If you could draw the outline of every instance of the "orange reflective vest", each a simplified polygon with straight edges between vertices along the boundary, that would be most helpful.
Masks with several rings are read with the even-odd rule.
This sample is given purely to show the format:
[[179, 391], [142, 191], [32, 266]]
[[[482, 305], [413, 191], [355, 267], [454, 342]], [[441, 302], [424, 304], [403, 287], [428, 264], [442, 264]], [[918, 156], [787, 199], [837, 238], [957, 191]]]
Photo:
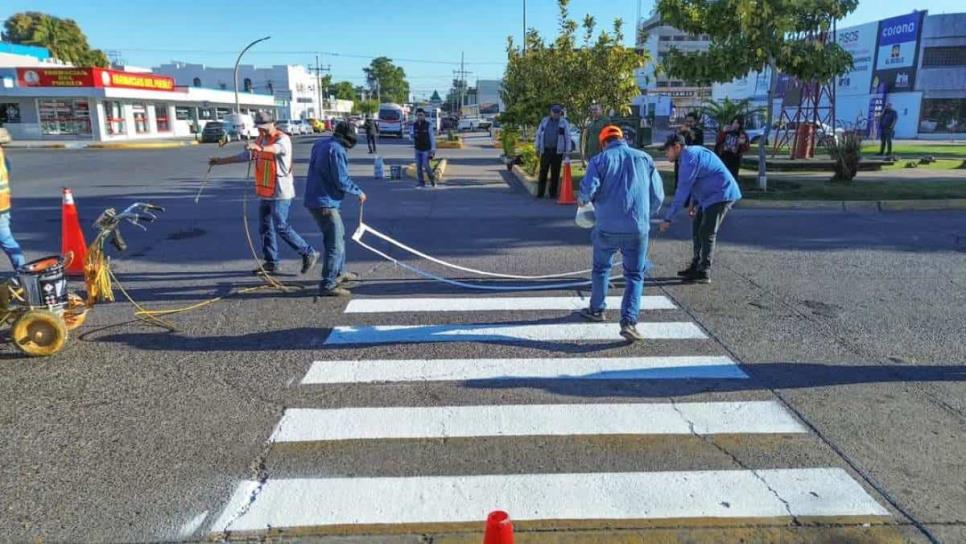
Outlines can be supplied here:
[[[274, 198], [276, 195], [276, 191], [278, 180], [278, 170], [275, 153], [260, 151], [253, 151], [252, 156], [255, 163], [255, 178], [256, 194], [262, 198]], [[265, 137], [260, 136], [255, 142], [262, 147], [274, 145], [278, 142], [282, 135], [279, 131], [276, 134]]]
[[11, 196], [9, 182], [9, 174], [6, 163], [4, 151], [2, 147], [0, 147], [0, 213], [10, 212], [11, 206]]

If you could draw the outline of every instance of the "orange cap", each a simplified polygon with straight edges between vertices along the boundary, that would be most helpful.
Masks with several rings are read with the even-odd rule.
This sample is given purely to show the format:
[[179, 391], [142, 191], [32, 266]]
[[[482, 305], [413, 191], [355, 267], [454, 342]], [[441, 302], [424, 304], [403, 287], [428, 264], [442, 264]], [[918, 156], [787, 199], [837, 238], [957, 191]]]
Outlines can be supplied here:
[[617, 137], [618, 138], [623, 139], [623, 132], [618, 126], [614, 125], [608, 125], [603, 128], [599, 134], [599, 143], [602, 147], [606, 141], [611, 138]]

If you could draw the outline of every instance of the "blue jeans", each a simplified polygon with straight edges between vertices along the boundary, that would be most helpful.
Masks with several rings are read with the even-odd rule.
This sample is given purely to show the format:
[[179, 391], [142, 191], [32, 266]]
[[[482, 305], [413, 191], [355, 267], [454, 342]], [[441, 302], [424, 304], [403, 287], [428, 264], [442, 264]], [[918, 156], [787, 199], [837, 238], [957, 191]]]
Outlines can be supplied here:
[[417, 180], [420, 185], [424, 185], [423, 175], [424, 169], [431, 183], [435, 184], [435, 180], [432, 167], [430, 165], [430, 151], [421, 151], [417, 150], [415, 153], [416, 166], [417, 172]]
[[277, 236], [281, 237], [285, 242], [302, 256], [312, 254], [313, 249], [294, 229], [288, 221], [291, 199], [269, 200], [265, 199], [260, 201], [259, 213], [260, 225], [259, 232], [262, 238], [264, 260], [268, 263], [275, 265], [279, 264], [279, 256]]
[[0, 245], [8, 257], [15, 271], [24, 265], [26, 261], [21, 248], [13, 236], [10, 226], [10, 212], [0, 213]]
[[345, 230], [339, 209], [335, 208], [308, 208], [322, 232], [324, 248], [323, 253], [323, 264], [320, 290], [330, 290], [338, 286], [338, 277], [345, 269]]
[[621, 323], [637, 324], [644, 285], [643, 281], [648, 243], [648, 234], [614, 234], [602, 232], [595, 229], [592, 236], [593, 244], [592, 292], [590, 306], [591, 311], [603, 311], [606, 307], [608, 284], [614, 254], [619, 251], [622, 255], [623, 267], [623, 275], [626, 283], [621, 308]]

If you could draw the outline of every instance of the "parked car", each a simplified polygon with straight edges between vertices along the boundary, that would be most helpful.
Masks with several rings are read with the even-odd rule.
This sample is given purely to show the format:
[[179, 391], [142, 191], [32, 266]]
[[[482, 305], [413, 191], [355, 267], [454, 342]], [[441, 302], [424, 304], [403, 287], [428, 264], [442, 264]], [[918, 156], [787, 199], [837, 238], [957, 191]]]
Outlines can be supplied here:
[[276, 127], [283, 132], [292, 136], [297, 135], [297, 132], [298, 128], [294, 126], [290, 120], [280, 120], [276, 123]]
[[308, 123], [311, 128], [313, 133], [320, 133], [324, 132], [325, 128], [324, 123], [318, 119], [312, 118], [307, 119]]
[[299, 119], [295, 119], [291, 121], [293, 129], [295, 135], [303, 135], [307, 134], [307, 124], [303, 120]]
[[222, 121], [225, 130], [228, 134], [229, 141], [234, 140], [253, 139], [258, 137], [258, 130], [254, 123], [253, 117], [248, 114], [237, 114], [233, 113], [226, 116]]
[[216, 143], [223, 140], [230, 141], [231, 137], [226, 128], [225, 124], [221, 121], [208, 121], [205, 125], [201, 135], [201, 143]]
[[476, 117], [465, 117], [460, 119], [457, 125], [457, 131], [474, 131], [480, 129], [481, 119]]
[[[844, 128], [833, 128], [827, 124], [819, 122], [816, 128], [816, 143], [820, 145], [827, 145], [831, 141], [836, 140], [841, 137], [844, 132]], [[794, 138], [794, 131], [796, 131], [798, 126], [797, 122], [792, 121], [780, 126], [778, 123], [773, 124], [769, 141], [766, 141], [766, 145], [770, 145], [773, 141], [781, 141], [774, 138], [780, 138], [783, 132], [792, 132], [788, 135], [790, 140]], [[757, 144], [762, 137], [764, 132], [764, 127], [746, 129], [751, 144]]]

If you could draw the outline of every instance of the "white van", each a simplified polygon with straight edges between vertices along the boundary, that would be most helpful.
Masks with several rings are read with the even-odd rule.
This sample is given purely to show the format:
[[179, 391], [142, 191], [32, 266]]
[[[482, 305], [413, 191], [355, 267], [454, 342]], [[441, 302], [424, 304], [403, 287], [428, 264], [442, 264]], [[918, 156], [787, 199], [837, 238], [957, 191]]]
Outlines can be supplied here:
[[250, 139], [257, 138], [258, 132], [252, 116], [248, 114], [240, 114], [232, 113], [225, 116], [223, 120], [225, 131], [229, 140]]
[[380, 136], [392, 135], [396, 135], [400, 138], [404, 136], [405, 117], [405, 113], [402, 107], [397, 104], [391, 103], [380, 104], [377, 119], [377, 123]]

